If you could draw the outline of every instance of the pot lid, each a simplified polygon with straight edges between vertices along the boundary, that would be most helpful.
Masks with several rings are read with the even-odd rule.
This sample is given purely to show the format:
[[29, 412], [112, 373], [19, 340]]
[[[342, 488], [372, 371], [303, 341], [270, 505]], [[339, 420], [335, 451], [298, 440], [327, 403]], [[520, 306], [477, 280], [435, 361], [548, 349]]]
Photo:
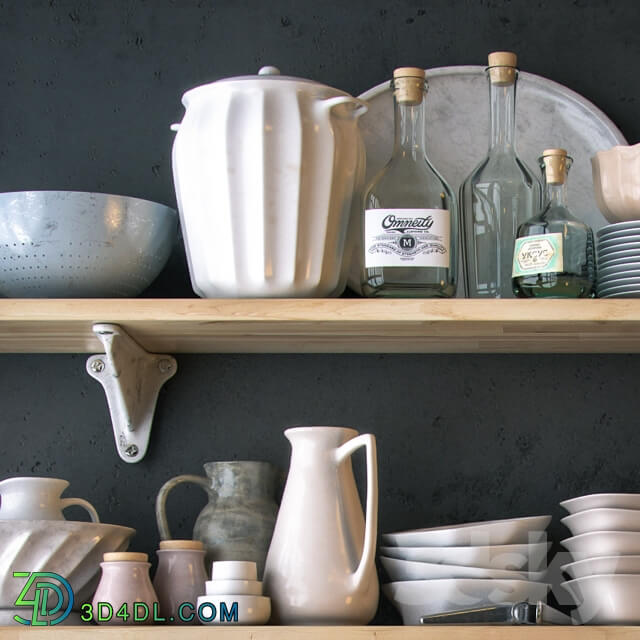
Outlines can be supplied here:
[[280, 70], [274, 66], [262, 66], [256, 75], [236, 76], [222, 79], [203, 85], [198, 86], [191, 89], [184, 93], [182, 100], [183, 105], [187, 107], [187, 102], [200, 93], [207, 93], [210, 89], [233, 83], [244, 83], [251, 84], [258, 88], [260, 83], [274, 81], [279, 83], [295, 85], [305, 85], [310, 88], [321, 89], [326, 96], [351, 95], [346, 92], [331, 87], [313, 80], [291, 76], [284, 76], [280, 74]]

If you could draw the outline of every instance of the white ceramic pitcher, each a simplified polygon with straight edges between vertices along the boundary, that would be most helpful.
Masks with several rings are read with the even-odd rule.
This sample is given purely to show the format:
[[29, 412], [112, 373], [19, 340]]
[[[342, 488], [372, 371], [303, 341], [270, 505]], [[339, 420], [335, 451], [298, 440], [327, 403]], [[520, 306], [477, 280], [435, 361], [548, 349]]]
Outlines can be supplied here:
[[[290, 469], [266, 562], [264, 578], [265, 592], [272, 600], [272, 621], [283, 624], [366, 624], [374, 617], [378, 605], [379, 587], [374, 559], [377, 531], [378, 486], [375, 437], [370, 434], [359, 435], [355, 429], [337, 427], [302, 427], [285, 430], [285, 434], [292, 446]], [[351, 464], [351, 455], [362, 446], [366, 447], [367, 477], [366, 522], [363, 514]]]
[[38, 477], [11, 477], [0, 482], [0, 520], [65, 520], [62, 510], [68, 506], [75, 505], [82, 507], [88, 512], [92, 522], [99, 522], [99, 518], [95, 509], [88, 501], [78, 498], [60, 498], [61, 494], [69, 486], [69, 482], [62, 479]]

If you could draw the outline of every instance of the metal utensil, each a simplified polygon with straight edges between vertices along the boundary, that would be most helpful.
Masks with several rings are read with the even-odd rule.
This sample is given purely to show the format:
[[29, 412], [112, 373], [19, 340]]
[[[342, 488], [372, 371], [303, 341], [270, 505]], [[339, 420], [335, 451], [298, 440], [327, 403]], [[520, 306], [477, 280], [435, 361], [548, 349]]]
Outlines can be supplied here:
[[139, 295], [158, 275], [168, 259], [177, 236], [178, 218], [175, 210], [160, 204], [136, 198], [107, 194], [65, 191], [27, 191], [0, 193], [0, 295], [10, 297], [131, 297]]
[[542, 602], [533, 603], [525, 602], [521, 602], [513, 604], [503, 604], [459, 610], [421, 617], [421, 624], [472, 624], [476, 625], [487, 624], [524, 625], [549, 624], [571, 625], [573, 623], [571, 618]]

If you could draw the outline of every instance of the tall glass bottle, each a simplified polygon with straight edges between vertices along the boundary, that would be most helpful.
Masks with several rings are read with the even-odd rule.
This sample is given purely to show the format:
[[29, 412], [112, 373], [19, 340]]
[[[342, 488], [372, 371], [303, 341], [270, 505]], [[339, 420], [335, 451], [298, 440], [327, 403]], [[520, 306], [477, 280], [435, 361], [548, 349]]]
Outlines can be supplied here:
[[449, 297], [455, 295], [457, 278], [457, 207], [453, 192], [428, 159], [425, 150], [425, 98], [427, 87], [424, 69], [410, 67], [395, 69], [392, 84], [395, 109], [395, 137], [392, 157], [366, 190], [364, 199], [363, 244], [364, 251], [362, 279], [363, 294], [372, 297]]
[[578, 220], [568, 209], [566, 179], [572, 160], [564, 149], [549, 149], [544, 151], [540, 161], [545, 191], [545, 205], [540, 213], [524, 223], [519, 229], [515, 243], [513, 259], [513, 288], [515, 296], [523, 298], [572, 298], [593, 297], [595, 282], [595, 258], [593, 233], [590, 227]]
[[541, 202], [541, 186], [535, 175], [515, 153], [515, 118], [517, 71], [517, 56], [509, 52], [495, 52], [489, 54], [486, 74], [489, 81], [490, 101], [490, 134], [488, 154], [467, 178], [460, 188], [464, 269], [466, 296], [474, 298], [492, 298], [513, 297], [511, 278], [513, 245], [518, 227], [540, 210]]

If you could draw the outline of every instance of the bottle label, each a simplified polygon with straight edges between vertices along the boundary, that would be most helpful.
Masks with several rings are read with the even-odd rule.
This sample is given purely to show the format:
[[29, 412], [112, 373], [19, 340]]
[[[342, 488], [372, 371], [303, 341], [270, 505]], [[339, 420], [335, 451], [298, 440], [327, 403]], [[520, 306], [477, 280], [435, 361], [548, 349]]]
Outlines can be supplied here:
[[365, 214], [365, 268], [386, 267], [435, 267], [450, 268], [450, 211], [441, 209], [366, 209]]
[[514, 250], [512, 277], [518, 277], [543, 273], [552, 273], [563, 272], [563, 242], [562, 233], [551, 233], [521, 237], [516, 239]]

